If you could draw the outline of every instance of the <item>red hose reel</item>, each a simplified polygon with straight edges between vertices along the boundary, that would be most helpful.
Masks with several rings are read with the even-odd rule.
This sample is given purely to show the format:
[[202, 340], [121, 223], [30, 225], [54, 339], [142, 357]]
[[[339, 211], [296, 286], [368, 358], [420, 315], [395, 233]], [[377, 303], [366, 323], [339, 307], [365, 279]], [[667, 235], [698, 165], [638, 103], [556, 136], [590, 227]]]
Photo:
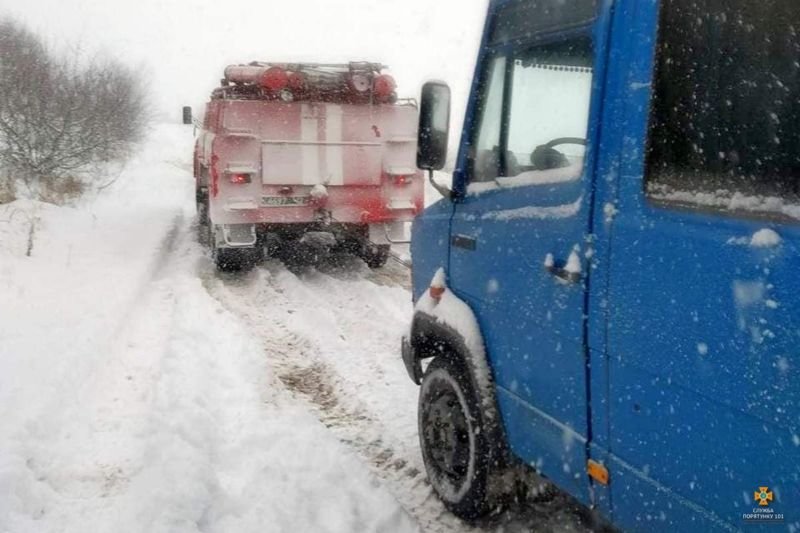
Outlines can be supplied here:
[[335, 99], [352, 100], [362, 102], [390, 103], [395, 102], [397, 85], [392, 76], [380, 73], [381, 65], [354, 63], [347, 65], [324, 65], [308, 64], [284, 65], [260, 64], [230, 65], [224, 71], [226, 84], [261, 89], [267, 97], [278, 98], [288, 101], [305, 98], [326, 100]]

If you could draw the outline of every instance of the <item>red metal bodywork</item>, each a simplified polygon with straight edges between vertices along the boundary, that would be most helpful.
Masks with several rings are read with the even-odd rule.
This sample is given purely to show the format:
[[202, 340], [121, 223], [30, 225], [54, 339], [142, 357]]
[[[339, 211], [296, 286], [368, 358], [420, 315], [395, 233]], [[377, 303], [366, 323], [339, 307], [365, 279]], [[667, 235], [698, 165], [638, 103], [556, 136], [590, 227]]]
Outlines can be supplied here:
[[[208, 103], [204, 121], [196, 142], [194, 167], [199, 190], [207, 191], [210, 222], [215, 225], [307, 223], [326, 218], [337, 223], [369, 225], [409, 221], [423, 209], [423, 176], [416, 168], [417, 107], [413, 102], [360, 104], [305, 101], [288, 102], [277, 99], [237, 99], [215, 98]], [[251, 175], [248, 184], [241, 178], [243, 174]], [[291, 205], [296, 200], [304, 205]]]

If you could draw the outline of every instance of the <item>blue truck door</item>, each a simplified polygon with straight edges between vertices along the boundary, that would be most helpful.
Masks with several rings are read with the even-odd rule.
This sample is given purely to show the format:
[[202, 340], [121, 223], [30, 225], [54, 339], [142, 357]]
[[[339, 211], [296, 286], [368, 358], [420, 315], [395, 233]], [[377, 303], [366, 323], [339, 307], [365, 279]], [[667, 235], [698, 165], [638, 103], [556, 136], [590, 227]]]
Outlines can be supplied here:
[[[587, 394], [583, 323], [585, 292], [580, 270], [585, 262], [591, 179], [588, 144], [595, 129], [589, 126], [597, 106], [592, 105], [595, 59], [594, 32], [594, 2], [577, 2], [583, 8], [571, 11], [573, 32], [530, 40], [537, 33], [524, 23], [547, 25], [546, 14], [563, 14], [563, 2], [517, 2], [507, 3], [490, 17], [466, 131], [455, 182], [458, 199], [451, 228], [450, 287], [471, 305], [480, 322], [496, 385], [499, 405], [512, 452], [584, 501], [589, 501], [586, 472]], [[527, 36], [528, 41], [504, 34], [505, 30]], [[557, 6], [545, 13], [528, 13], [546, 7]]]
[[[609, 259], [608, 328], [610, 471], [615, 523], [626, 529], [646, 531], [718, 531], [751, 527], [753, 509], [771, 508], [797, 527], [800, 510], [800, 278], [800, 198], [800, 68], [798, 64], [800, 7], [795, 0], [759, 3], [742, 0], [664, 0], [657, 2], [637, 2], [624, 24], [631, 35], [628, 49], [627, 118], [621, 126], [621, 162]], [[658, 26], [657, 55], [652, 49]]]

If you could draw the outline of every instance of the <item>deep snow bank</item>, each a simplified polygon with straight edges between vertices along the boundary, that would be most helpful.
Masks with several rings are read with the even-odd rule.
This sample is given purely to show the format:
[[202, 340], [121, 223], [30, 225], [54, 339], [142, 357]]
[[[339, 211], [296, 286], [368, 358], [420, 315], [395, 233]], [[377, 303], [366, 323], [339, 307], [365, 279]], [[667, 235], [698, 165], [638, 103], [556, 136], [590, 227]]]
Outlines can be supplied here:
[[[0, 467], [0, 531], [164, 531], [387, 531], [415, 529], [399, 506], [370, 476], [364, 467], [312, 417], [291, 404], [266, 367], [261, 342], [207, 293], [198, 274], [207, 260], [192, 238], [192, 183], [187, 169], [191, 148], [191, 129], [171, 126], [157, 127], [142, 154], [107, 193], [75, 210], [24, 201], [0, 207]], [[25, 255], [31, 220], [36, 223], [32, 256]]]

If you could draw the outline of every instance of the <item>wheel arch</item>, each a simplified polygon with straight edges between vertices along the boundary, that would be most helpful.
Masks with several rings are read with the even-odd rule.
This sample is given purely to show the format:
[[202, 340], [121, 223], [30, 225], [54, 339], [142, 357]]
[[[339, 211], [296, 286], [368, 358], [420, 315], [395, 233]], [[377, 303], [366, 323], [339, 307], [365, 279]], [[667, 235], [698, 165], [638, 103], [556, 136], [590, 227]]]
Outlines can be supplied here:
[[431, 297], [426, 293], [418, 302], [408, 337], [404, 339], [403, 356], [409, 374], [416, 383], [420, 384], [423, 376], [422, 361], [439, 357], [449, 358], [463, 368], [472, 384], [476, 394], [490, 445], [487, 463], [495, 466], [491, 469], [489, 492], [493, 494], [502, 494], [502, 478], [513, 461], [507, 442], [505, 430], [498, 406], [494, 383], [482, 334], [475, 316], [468, 304], [459, 299], [448, 288], [439, 303], [428, 301]]
[[496, 398], [494, 382], [482, 333], [477, 318], [468, 304], [456, 296], [450, 289], [446, 289], [440, 299], [434, 300], [427, 292], [422, 295], [416, 305], [409, 334], [403, 341], [403, 359], [412, 381], [419, 385], [422, 379], [422, 361], [441, 356], [456, 359], [467, 371], [481, 401], [481, 406], [488, 421], [502, 430], [502, 425]]
[[[413, 381], [419, 385], [422, 377], [422, 361], [436, 357], [446, 357], [454, 360], [462, 365], [469, 373], [476, 390], [481, 396], [484, 403], [487, 398], [494, 398], [494, 385], [482, 339], [472, 339], [451, 325], [425, 312], [417, 312], [414, 316], [409, 340], [412, 363], [416, 370], [410, 373]], [[487, 414], [496, 415], [496, 406]]]

